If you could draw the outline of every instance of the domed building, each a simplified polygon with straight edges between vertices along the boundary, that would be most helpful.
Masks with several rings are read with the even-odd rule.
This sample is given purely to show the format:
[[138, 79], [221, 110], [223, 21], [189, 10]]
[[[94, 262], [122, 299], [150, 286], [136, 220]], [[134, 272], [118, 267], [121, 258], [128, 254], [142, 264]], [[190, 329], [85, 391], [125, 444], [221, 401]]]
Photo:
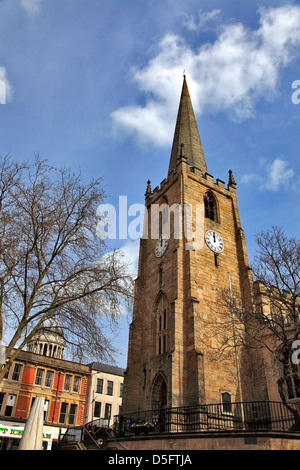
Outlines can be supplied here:
[[27, 351], [58, 359], [64, 359], [64, 353], [66, 345], [62, 328], [56, 318], [45, 319], [40, 328], [36, 332], [32, 339], [27, 346]]

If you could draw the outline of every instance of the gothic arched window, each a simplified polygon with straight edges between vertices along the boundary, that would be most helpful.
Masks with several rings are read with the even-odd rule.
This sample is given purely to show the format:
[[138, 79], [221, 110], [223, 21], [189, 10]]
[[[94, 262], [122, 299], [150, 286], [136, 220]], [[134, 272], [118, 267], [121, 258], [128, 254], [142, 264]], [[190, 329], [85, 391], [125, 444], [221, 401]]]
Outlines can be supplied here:
[[160, 355], [166, 353], [168, 350], [168, 314], [167, 301], [166, 297], [163, 293], [159, 299], [157, 304], [156, 313], [156, 354]]
[[300, 398], [300, 366], [294, 356], [293, 349], [290, 344], [286, 344], [282, 343], [276, 350], [276, 355], [278, 360], [281, 364], [282, 368], [282, 375], [277, 381], [279, 393], [283, 401]]
[[211, 193], [207, 193], [204, 197], [204, 201], [205, 217], [210, 219], [214, 221], [217, 220], [217, 211], [216, 202], [214, 197]]
[[232, 412], [232, 408], [231, 395], [229, 392], [226, 392], [222, 393], [222, 398], [223, 412], [227, 413], [231, 413]]
[[289, 360], [283, 364], [283, 374], [282, 379], [285, 384], [285, 394], [289, 399], [293, 399], [300, 398], [300, 370], [299, 365], [294, 363], [290, 354]]

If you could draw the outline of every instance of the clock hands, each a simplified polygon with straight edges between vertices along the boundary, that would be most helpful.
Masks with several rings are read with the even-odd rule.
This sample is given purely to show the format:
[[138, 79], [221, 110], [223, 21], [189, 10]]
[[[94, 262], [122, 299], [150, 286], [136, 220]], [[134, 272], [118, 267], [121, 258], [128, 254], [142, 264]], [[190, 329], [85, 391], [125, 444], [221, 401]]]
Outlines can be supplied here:
[[162, 235], [158, 241], [156, 245], [155, 252], [157, 257], [161, 257], [165, 252], [167, 248], [168, 244], [168, 239], [167, 235]]
[[210, 249], [216, 253], [221, 253], [224, 249], [224, 245], [223, 241], [221, 237], [216, 231], [212, 230], [208, 230], [205, 235], [205, 239], [207, 244]]

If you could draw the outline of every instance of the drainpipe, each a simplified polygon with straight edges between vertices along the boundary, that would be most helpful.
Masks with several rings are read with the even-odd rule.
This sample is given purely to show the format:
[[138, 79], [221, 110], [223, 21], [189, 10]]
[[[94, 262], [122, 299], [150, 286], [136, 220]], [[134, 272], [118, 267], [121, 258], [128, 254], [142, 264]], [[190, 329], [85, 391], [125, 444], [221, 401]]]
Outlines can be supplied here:
[[234, 344], [235, 353], [236, 367], [237, 375], [238, 387], [241, 405], [241, 411], [243, 427], [244, 429], [244, 413], [242, 401], [242, 392], [240, 374], [239, 360], [238, 355], [238, 351], [236, 337], [235, 317], [234, 312], [233, 303], [232, 290], [230, 274], [228, 271], [229, 292], [230, 294], [230, 300], [232, 319], [233, 330]]

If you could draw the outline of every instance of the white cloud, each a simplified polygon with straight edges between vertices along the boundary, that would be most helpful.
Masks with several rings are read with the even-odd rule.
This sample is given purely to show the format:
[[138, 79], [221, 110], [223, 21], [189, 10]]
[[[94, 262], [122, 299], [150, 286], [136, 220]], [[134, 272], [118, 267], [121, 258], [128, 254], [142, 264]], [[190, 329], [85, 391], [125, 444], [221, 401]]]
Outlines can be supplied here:
[[[169, 145], [172, 132], [178, 104], [178, 97], [182, 84], [183, 68], [187, 73], [188, 85], [196, 113], [213, 112], [226, 112], [232, 120], [241, 121], [255, 116], [255, 105], [261, 99], [270, 99], [276, 95], [281, 69], [292, 60], [295, 54], [299, 54], [300, 36], [300, 6], [286, 6], [274, 9], [259, 9], [260, 18], [259, 27], [255, 30], [248, 29], [241, 23], [225, 24], [218, 38], [212, 43], [206, 43], [196, 51], [178, 35], [168, 34], [158, 43], [156, 53], [145, 67], [132, 69], [133, 79], [146, 97], [146, 104], [142, 106], [130, 106], [115, 111], [112, 115], [115, 124], [143, 141], [158, 145]], [[211, 15], [216, 16], [216, 11], [212, 10]]]
[[5, 67], [0, 66], [0, 104], [5, 104], [10, 101], [11, 101], [13, 93], [13, 89], [11, 84], [10, 83], [7, 78], [6, 69]]
[[295, 175], [294, 169], [288, 168], [288, 162], [280, 158], [276, 158], [269, 167], [266, 181], [262, 188], [273, 191], [278, 191], [282, 187], [287, 188], [292, 179]]
[[296, 174], [293, 169], [289, 167], [289, 162], [281, 158], [275, 158], [271, 163], [264, 159], [260, 159], [260, 165], [262, 172], [259, 174], [254, 173], [248, 174], [243, 175], [241, 179], [242, 182], [247, 184], [251, 182], [256, 182], [261, 190], [266, 190], [276, 192], [281, 189], [295, 191], [298, 187]]
[[247, 184], [256, 179], [257, 177], [257, 175], [253, 173], [249, 174], [246, 174], [242, 175], [241, 180], [242, 183], [246, 183]]
[[183, 14], [185, 18], [184, 22], [184, 26], [185, 26], [190, 30], [195, 31], [202, 30], [204, 31], [211, 28], [209, 28], [209, 23], [215, 20], [220, 15], [221, 11], [222, 10], [216, 9], [208, 12], [203, 12], [201, 9], [199, 12], [199, 17], [198, 22], [196, 22], [194, 16], [189, 16], [185, 14]]
[[125, 243], [119, 250], [123, 255], [123, 262], [128, 265], [128, 270], [132, 275], [136, 276], [138, 271], [138, 265], [139, 251], [140, 239], [133, 241], [128, 240]]
[[31, 17], [36, 15], [40, 12], [41, 4], [41, 0], [21, 0], [21, 5]]
[[170, 136], [172, 129], [166, 116], [166, 111], [160, 103], [149, 102], [147, 107], [142, 107], [134, 106], [121, 108], [113, 113], [113, 118], [116, 123], [124, 128], [124, 130], [135, 135], [142, 142], [152, 141], [158, 145], [165, 145]]

